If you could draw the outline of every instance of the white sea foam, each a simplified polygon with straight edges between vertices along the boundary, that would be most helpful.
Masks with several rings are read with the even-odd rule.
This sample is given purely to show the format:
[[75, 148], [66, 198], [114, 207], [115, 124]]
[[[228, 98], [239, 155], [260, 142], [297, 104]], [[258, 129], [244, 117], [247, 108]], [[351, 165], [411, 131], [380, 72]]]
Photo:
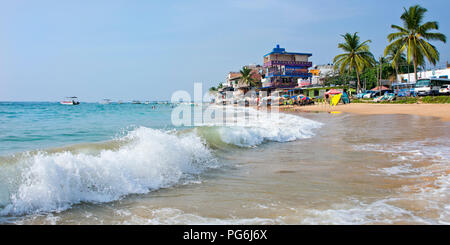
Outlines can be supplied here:
[[232, 121], [231, 125], [229, 124], [205, 123], [204, 126], [219, 126], [218, 131], [221, 138], [224, 142], [238, 146], [245, 147], [249, 147], [258, 145], [266, 141], [285, 142], [308, 138], [312, 137], [314, 134], [314, 130], [322, 126], [322, 123], [318, 122], [294, 115], [282, 113], [272, 113], [260, 111], [250, 108], [237, 107], [235, 108], [230, 108], [226, 113], [227, 120]]
[[[300, 221], [304, 224], [390, 224], [401, 223], [428, 224], [450, 224], [450, 206], [445, 204], [450, 200], [449, 185], [449, 175], [440, 177], [436, 182], [437, 188], [421, 188], [419, 192], [415, 193], [400, 193], [392, 197], [385, 198], [371, 202], [363, 202], [355, 200], [350, 202], [333, 205], [331, 208], [323, 210], [315, 209], [306, 210], [307, 216]], [[416, 211], [414, 208], [410, 209], [408, 205], [404, 206], [405, 202], [413, 206], [417, 204], [421, 206], [421, 211]], [[424, 215], [424, 210], [428, 213], [436, 213], [438, 216], [431, 217]]]
[[202, 139], [193, 133], [180, 136], [142, 127], [130, 132], [126, 137], [130, 142], [118, 150], [103, 150], [98, 155], [80, 154], [74, 154], [70, 152], [49, 153], [41, 152], [21, 160], [17, 167], [16, 176], [7, 176], [11, 181], [5, 181], [2, 190], [5, 199], [1, 200], [2, 207], [0, 211], [0, 215], [18, 215], [30, 213], [65, 210], [75, 204], [83, 202], [107, 202], [119, 199], [125, 195], [137, 193], [146, 193], [152, 190], [171, 186], [202, 172], [206, 169], [217, 166], [210, 151], [205, 145]]
[[413, 141], [403, 142], [384, 144], [371, 144], [357, 145], [353, 147], [357, 150], [376, 152], [390, 154], [395, 157], [394, 160], [401, 162], [405, 161], [412, 162], [427, 160], [438, 162], [448, 162], [450, 159], [450, 147], [448, 139], [444, 138], [440, 138], [436, 139], [426, 139], [419, 141]]
[[133, 213], [120, 211], [121, 215], [127, 218], [127, 220], [119, 223], [125, 225], [141, 224], [158, 225], [181, 225], [185, 224], [196, 225], [212, 225], [210, 224], [219, 225], [250, 225], [252, 224], [267, 225], [280, 223], [280, 221], [276, 219], [264, 218], [257, 217], [249, 218], [240, 218], [234, 217], [224, 218], [206, 217], [195, 214], [183, 212], [182, 210], [171, 208], [160, 208], [149, 211], [150, 217], [143, 217]]
[[380, 171], [381, 173], [389, 176], [394, 175], [401, 175], [415, 173], [420, 173], [422, 170], [422, 168], [415, 168], [410, 164], [406, 163], [404, 164], [398, 165], [391, 167], [383, 168], [379, 169], [379, 173]]
[[346, 225], [382, 223], [387, 224], [408, 220], [420, 223], [426, 223], [423, 219], [415, 216], [412, 212], [396, 206], [389, 203], [390, 199], [382, 199], [384, 200], [379, 200], [372, 203], [368, 203], [354, 202], [350, 204], [344, 204], [334, 205], [333, 208], [325, 210], [318, 210], [314, 209], [305, 211], [308, 215], [300, 222], [304, 224], [335, 224]]
[[[102, 203], [117, 200], [129, 194], [141, 194], [157, 189], [185, 183], [199, 183], [197, 176], [207, 169], [219, 166], [211, 150], [207, 146], [208, 138], [201, 138], [197, 131], [178, 133], [161, 131], [143, 127], [139, 127], [131, 131], [119, 140], [124, 142], [120, 147], [113, 149], [105, 149], [95, 153], [62, 151], [54, 153], [42, 152], [34, 153], [21, 158], [14, 164], [8, 166], [0, 165], [0, 215], [4, 216], [9, 215], [13, 216], [65, 210], [76, 204], [84, 202]], [[264, 114], [252, 109], [236, 109], [245, 111], [251, 117], [250, 124], [244, 123], [238, 117], [238, 123], [231, 127], [223, 126], [214, 127], [223, 142], [240, 146], [255, 146], [266, 141], [273, 141], [284, 142], [313, 136], [312, 129], [320, 127], [320, 123], [292, 115], [282, 114], [277, 118], [268, 118]]]
[[[384, 154], [391, 154], [399, 164], [391, 167], [377, 169], [377, 175], [382, 175], [399, 178], [420, 178], [426, 176], [427, 183], [422, 181], [417, 184], [411, 186], [407, 185], [398, 190], [392, 196], [371, 202], [363, 202], [355, 200], [352, 202], [347, 202], [336, 205], [329, 209], [321, 210], [316, 209], [308, 210], [309, 216], [305, 218], [302, 222], [308, 224], [359, 224], [408, 222], [422, 224], [450, 224], [450, 209], [447, 204], [450, 200], [450, 175], [448, 174], [450, 155], [450, 151], [449, 140], [442, 139], [427, 139], [422, 141], [394, 143], [390, 144], [367, 144], [359, 146], [355, 146], [356, 149]], [[420, 212], [416, 212], [414, 208], [410, 209], [404, 203], [412, 205], [421, 205], [420, 210], [426, 210], [430, 213], [436, 213], [439, 217], [429, 217], [425, 216]], [[421, 167], [414, 167], [414, 164], [421, 164], [426, 161], [429, 165], [421, 165]]]

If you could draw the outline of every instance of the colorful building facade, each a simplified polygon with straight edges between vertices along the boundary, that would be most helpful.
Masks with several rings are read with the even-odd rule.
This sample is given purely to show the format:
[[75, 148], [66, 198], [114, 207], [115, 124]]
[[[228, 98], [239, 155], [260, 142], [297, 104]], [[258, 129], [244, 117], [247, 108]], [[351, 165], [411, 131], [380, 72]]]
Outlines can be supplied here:
[[308, 58], [313, 55], [309, 53], [302, 53], [286, 52], [284, 48], [280, 48], [278, 44], [272, 51], [264, 56], [264, 69], [265, 77], [263, 80], [263, 88], [275, 89], [278, 88], [292, 88], [298, 86], [298, 80], [300, 79], [304, 80], [311, 79], [312, 75], [308, 70], [312, 65], [312, 63], [308, 61]]

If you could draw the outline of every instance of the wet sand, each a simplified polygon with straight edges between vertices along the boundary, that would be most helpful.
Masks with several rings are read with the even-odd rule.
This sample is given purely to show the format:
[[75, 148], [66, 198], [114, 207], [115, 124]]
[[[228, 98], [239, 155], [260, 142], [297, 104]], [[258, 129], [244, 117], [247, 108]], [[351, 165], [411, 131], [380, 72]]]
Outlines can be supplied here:
[[351, 103], [353, 104], [339, 105], [332, 107], [327, 104], [320, 104], [308, 106], [281, 106], [279, 110], [284, 111], [314, 112], [328, 112], [337, 111], [365, 115], [397, 114], [404, 114], [411, 115], [435, 117], [439, 118], [443, 121], [450, 121], [450, 104], [373, 104]]
[[62, 212], [13, 218], [2, 223], [29, 224], [450, 224], [449, 191], [449, 122], [443, 122], [434, 118], [405, 115], [372, 115], [313, 113], [301, 113], [302, 117], [324, 123], [314, 137], [283, 143], [268, 142], [257, 147], [232, 148], [216, 154], [223, 166], [202, 174], [196, 182], [161, 189], [140, 195], [131, 195], [110, 203], [82, 203]]

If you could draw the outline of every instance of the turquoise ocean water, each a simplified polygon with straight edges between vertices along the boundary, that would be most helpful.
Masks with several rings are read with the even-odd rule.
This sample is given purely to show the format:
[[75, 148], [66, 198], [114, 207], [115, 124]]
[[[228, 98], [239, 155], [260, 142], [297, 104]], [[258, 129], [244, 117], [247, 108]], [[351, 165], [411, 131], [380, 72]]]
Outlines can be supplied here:
[[450, 156], [449, 123], [430, 118], [402, 115], [379, 115], [367, 116], [323, 113], [293, 114], [280, 113], [276, 117], [249, 107], [213, 106], [225, 110], [224, 115], [232, 116], [232, 124], [202, 123], [188, 127], [176, 127], [172, 125], [172, 112], [181, 108], [194, 111], [200, 107], [188, 105], [174, 106], [170, 104], [115, 104], [83, 103], [75, 106], [61, 105], [56, 102], [0, 102], [0, 224], [281, 224], [450, 224], [449, 160]]
[[76, 106], [64, 105], [54, 102], [0, 102], [0, 156], [29, 150], [44, 149], [70, 145], [80, 143], [104, 141], [119, 137], [124, 133], [135, 127], [141, 126], [158, 129], [172, 129], [173, 127], [170, 121], [172, 108], [171, 104], [133, 104], [129, 103], [117, 104], [82, 103]]
[[224, 161], [222, 156], [232, 154], [235, 150], [255, 147], [265, 142], [284, 142], [313, 137], [313, 129], [320, 127], [320, 123], [300, 117], [284, 114], [277, 118], [270, 118], [260, 112], [250, 108], [228, 107], [231, 115], [236, 115], [234, 124], [230, 126], [219, 124], [203, 124], [185, 127], [175, 127], [172, 123], [172, 110], [181, 108], [188, 113], [200, 108], [192, 105], [152, 104], [116, 104], [82, 103], [78, 105], [61, 105], [56, 102], [0, 102], [0, 217], [16, 217], [63, 211], [81, 203], [106, 203], [119, 200], [131, 194], [144, 194], [156, 190], [198, 181], [200, 175], [210, 170], [219, 168]]

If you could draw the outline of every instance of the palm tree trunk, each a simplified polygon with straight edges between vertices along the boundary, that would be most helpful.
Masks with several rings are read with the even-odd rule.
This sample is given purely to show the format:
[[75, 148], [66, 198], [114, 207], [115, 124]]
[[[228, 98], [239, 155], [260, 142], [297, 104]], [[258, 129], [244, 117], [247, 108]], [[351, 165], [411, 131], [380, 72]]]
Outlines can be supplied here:
[[360, 79], [358, 69], [356, 69], [357, 79], [357, 89], [356, 93], [359, 93], [360, 87]]
[[379, 79], [379, 68], [376, 64], [376, 83], [378, 87]]
[[398, 79], [398, 66], [396, 63], [395, 68], [396, 75], [395, 79], [398, 83], [399, 82]]
[[382, 61], [380, 61], [380, 85], [381, 87], [382, 73]]
[[417, 66], [415, 57], [413, 54], [413, 62], [415, 77], [415, 82], [417, 83], [418, 78], [417, 75]]
[[383, 65], [381, 58], [380, 61], [380, 76], [379, 89], [381, 95], [382, 78], [382, 63]]

